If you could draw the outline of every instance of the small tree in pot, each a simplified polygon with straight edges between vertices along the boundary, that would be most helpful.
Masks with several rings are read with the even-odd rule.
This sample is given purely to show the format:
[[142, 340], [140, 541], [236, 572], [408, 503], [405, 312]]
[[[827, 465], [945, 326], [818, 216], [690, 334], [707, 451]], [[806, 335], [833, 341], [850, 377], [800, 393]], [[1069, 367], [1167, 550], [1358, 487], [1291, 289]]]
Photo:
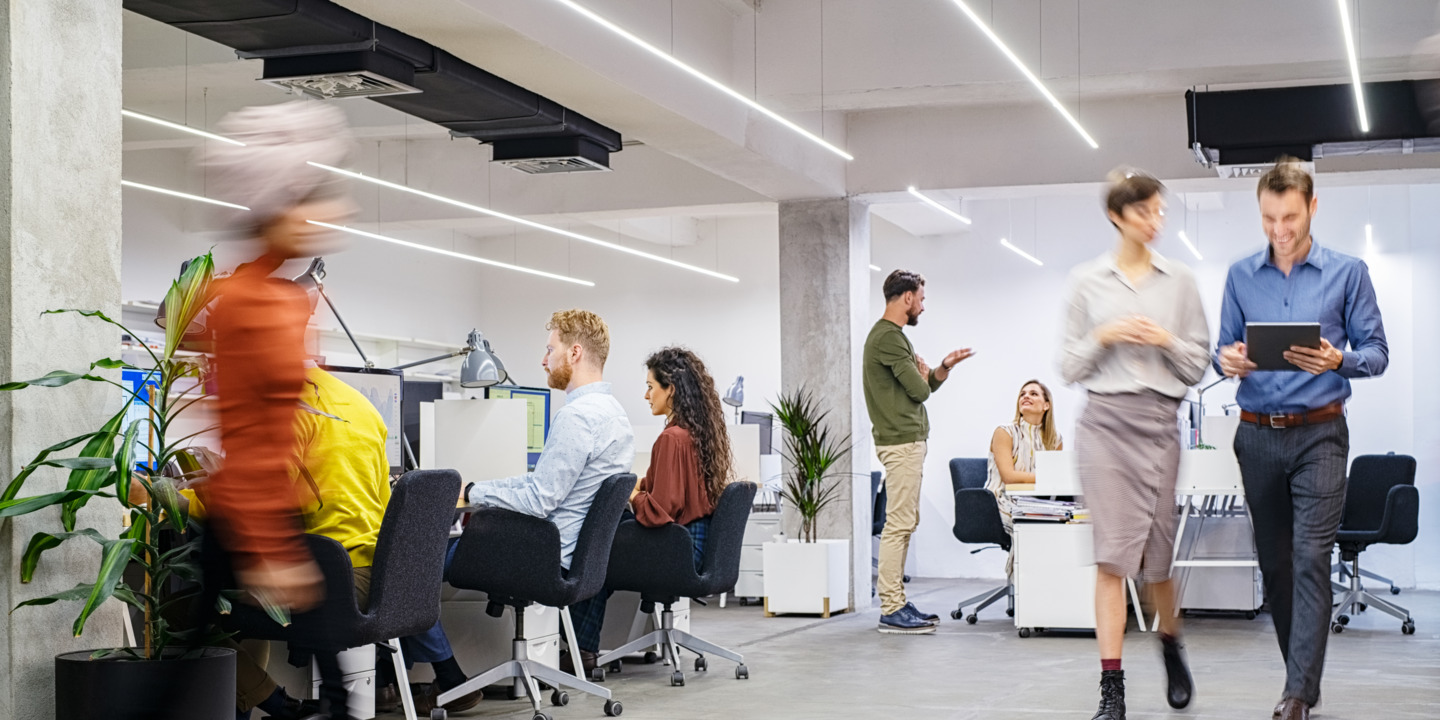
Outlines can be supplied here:
[[818, 613], [827, 617], [835, 609], [843, 609], [848, 597], [849, 542], [845, 540], [817, 540], [819, 515], [848, 489], [842, 481], [846, 475], [835, 470], [851, 451], [850, 436], [837, 437], [825, 423], [829, 412], [820, 410], [812, 393], [802, 388], [782, 396], [771, 406], [784, 432], [782, 456], [787, 465], [782, 482], [781, 496], [800, 517], [800, 543], [768, 543], [763, 547], [766, 614], [791, 612]]
[[[168, 432], [182, 412], [206, 396], [203, 381], [179, 392], [175, 385], [183, 378], [199, 378], [203, 359], [176, 354], [187, 332], [209, 298], [214, 265], [208, 253], [189, 262], [165, 296], [165, 347], [158, 353], [146, 347], [153, 364], [141, 385], [133, 389], [93, 371], [121, 369], [123, 361], [107, 358], [94, 361], [85, 372], [54, 371], [39, 379], [1, 384], [0, 391], [16, 391], [30, 387], [56, 388], [78, 381], [115, 385], [128, 396], [123, 408], [98, 429], [49, 446], [21, 470], [0, 496], [0, 518], [29, 514], [59, 505], [61, 527], [32, 535], [20, 561], [20, 580], [28, 583], [41, 567], [44, 553], [70, 540], [92, 541], [99, 547], [100, 565], [95, 580], [55, 594], [23, 601], [16, 608], [66, 601], [84, 602], [71, 629], [79, 637], [93, 612], [112, 597], [136, 609], [144, 619], [140, 647], [63, 654], [56, 659], [57, 716], [65, 718], [233, 718], [234, 706], [234, 655], [232, 650], [204, 647], [198, 630], [173, 628], [167, 618], [186, 615], [185, 609], [199, 594], [198, 542], [187, 538], [190, 520], [177, 492], [183, 474], [194, 470], [181, 447], [197, 433], [176, 439]], [[115, 498], [129, 522], [118, 537], [110, 538], [93, 528], [77, 528], [79, 510], [96, 498]], [[21, 497], [27, 479], [49, 467], [70, 472], [65, 490]], [[75, 313], [113, 325], [134, 337], [126, 327], [96, 310], [53, 310], [48, 313]], [[135, 402], [144, 404], [148, 416], [124, 425], [128, 407]], [[142, 568], [139, 586], [125, 582], [124, 571], [132, 561]], [[82, 447], [76, 457], [53, 457], [75, 446]], [[131, 496], [132, 480], [148, 497]], [[162, 529], [170, 528], [172, 541], [162, 544]], [[139, 449], [152, 460], [141, 465]]]

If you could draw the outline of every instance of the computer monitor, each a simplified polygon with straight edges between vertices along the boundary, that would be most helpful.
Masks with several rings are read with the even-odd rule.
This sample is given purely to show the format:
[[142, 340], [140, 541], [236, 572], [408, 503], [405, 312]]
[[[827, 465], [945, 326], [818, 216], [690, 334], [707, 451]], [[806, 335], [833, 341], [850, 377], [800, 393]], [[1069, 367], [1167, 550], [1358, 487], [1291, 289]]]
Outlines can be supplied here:
[[420, 404], [428, 402], [433, 402], [444, 398], [444, 383], [433, 381], [414, 381], [406, 380], [403, 384], [403, 401], [402, 405], [404, 440], [410, 444], [412, 456], [416, 458], [420, 456], [421, 431]]
[[403, 427], [402, 405], [403, 389], [403, 371], [377, 368], [362, 368], [322, 365], [321, 368], [366, 396], [380, 414], [387, 428], [386, 452], [391, 474], [398, 474], [404, 471], [403, 452], [401, 442], [401, 431]]
[[742, 411], [740, 424], [759, 424], [760, 455], [772, 455], [773, 415], [768, 413]]
[[528, 433], [528, 467], [532, 472], [535, 468], [548, 436], [550, 420], [551, 394], [548, 389], [498, 385], [486, 388], [485, 395], [486, 399], [500, 399], [504, 398], [525, 399], [528, 403], [529, 428]]
[[[155, 371], [126, 367], [121, 370], [121, 383], [125, 388], [127, 398], [134, 394], [126, 408], [120, 431], [123, 434], [135, 420], [141, 420], [150, 416], [151, 412], [148, 402], [152, 392], [156, 391], [161, 376]], [[154, 461], [148, 445], [145, 439], [144, 424], [142, 430], [136, 441], [133, 451], [135, 465], [132, 470], [148, 469]]]

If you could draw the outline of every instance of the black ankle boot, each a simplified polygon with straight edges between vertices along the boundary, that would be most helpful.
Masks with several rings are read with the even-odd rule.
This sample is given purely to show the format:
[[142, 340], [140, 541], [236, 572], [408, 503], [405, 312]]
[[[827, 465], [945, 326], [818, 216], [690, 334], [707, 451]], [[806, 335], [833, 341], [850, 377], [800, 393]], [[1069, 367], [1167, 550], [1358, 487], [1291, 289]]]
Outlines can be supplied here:
[[1167, 701], [1172, 708], [1179, 709], [1187, 707], [1191, 700], [1194, 692], [1192, 676], [1189, 671], [1183, 651], [1183, 645], [1176, 639], [1162, 639], [1162, 653], [1167, 676]]
[[1106, 670], [1102, 672], [1100, 685], [1101, 699], [1097, 712], [1091, 720], [1125, 720], [1126, 715], [1125, 704], [1124, 675], [1123, 670]]

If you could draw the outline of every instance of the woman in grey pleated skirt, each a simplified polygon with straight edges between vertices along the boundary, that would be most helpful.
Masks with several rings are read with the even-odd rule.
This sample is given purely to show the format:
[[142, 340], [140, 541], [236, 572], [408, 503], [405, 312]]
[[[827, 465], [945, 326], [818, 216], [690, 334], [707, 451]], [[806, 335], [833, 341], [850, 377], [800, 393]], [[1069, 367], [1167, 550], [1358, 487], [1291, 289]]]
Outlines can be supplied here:
[[1116, 250], [1073, 269], [1061, 365], [1064, 380], [1084, 386], [1089, 399], [1076, 428], [1076, 449], [1084, 501], [1091, 513], [1097, 569], [1096, 632], [1101, 658], [1101, 701], [1093, 720], [1125, 720], [1124, 678], [1121, 659], [1126, 618], [1125, 579], [1140, 578], [1151, 588], [1161, 624], [1162, 656], [1167, 672], [1167, 700], [1174, 709], [1187, 706], [1194, 689], [1183, 655], [1170, 570], [1178, 518], [1175, 491], [1180, 455], [1177, 409], [1188, 388], [1202, 378], [1210, 361], [1208, 325], [1190, 269], [1151, 250], [1163, 227], [1164, 186], [1153, 177], [1134, 170], [1113, 174], [1105, 201], [1108, 218], [1120, 234]]

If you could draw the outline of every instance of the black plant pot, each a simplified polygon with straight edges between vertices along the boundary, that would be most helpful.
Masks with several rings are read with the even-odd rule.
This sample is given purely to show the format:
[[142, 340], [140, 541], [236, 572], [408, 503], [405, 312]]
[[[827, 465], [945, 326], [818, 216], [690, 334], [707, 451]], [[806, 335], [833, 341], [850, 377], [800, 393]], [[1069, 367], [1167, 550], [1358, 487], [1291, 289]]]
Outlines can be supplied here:
[[72, 652], [55, 656], [55, 715], [58, 720], [233, 720], [235, 716], [235, 651], [227, 648], [204, 648], [197, 657], [181, 659], [183, 651], [167, 652], [165, 659], [150, 661], [127, 659], [115, 655], [99, 660], [90, 659], [93, 651]]

